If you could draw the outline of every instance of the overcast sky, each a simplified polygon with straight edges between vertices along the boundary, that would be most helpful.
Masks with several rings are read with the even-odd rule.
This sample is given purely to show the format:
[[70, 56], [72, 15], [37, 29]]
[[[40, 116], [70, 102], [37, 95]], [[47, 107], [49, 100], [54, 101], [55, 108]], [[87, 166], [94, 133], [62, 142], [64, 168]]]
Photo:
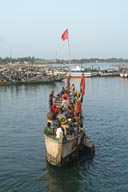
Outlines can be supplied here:
[[8, 56], [15, 57], [34, 56], [46, 59], [52, 59], [56, 58], [63, 59], [67, 59], [68, 41], [61, 41], [61, 36], [65, 29], [68, 28], [69, 32], [70, 53], [71, 59], [90, 58], [108, 58], [112, 57], [123, 58], [128, 58], [128, 0], [0, 0], [0, 57], [4, 57]]

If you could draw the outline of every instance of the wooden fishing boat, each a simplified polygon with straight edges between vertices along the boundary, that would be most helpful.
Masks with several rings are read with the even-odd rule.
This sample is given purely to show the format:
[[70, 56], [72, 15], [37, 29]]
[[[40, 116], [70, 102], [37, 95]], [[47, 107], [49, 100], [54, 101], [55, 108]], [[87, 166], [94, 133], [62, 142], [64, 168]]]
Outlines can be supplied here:
[[[54, 128], [48, 127], [46, 126], [44, 130], [44, 134], [46, 151], [46, 158], [49, 163], [54, 166], [62, 166], [74, 159], [78, 159], [79, 153], [82, 150], [87, 150], [92, 153], [93, 155], [95, 150], [94, 145], [89, 138], [86, 133], [85, 126], [84, 122], [83, 124], [83, 118], [81, 113], [81, 115], [76, 117], [71, 117], [76, 120], [75, 121], [73, 124], [73, 132], [69, 134], [69, 123], [71, 120], [71, 118], [66, 118], [63, 114], [59, 119], [61, 123], [61, 127], [63, 128], [63, 132], [60, 132], [59, 137], [60, 138], [56, 138], [58, 128], [57, 125], [58, 124], [52, 123], [56, 121], [57, 116], [53, 117], [54, 115], [54, 113], [50, 112], [47, 114], [48, 120], [46, 120], [52, 124], [50, 125], [54, 124]], [[59, 110], [61, 108], [62, 100], [62, 95], [60, 94], [58, 94], [57, 98], [56, 98], [54, 103]], [[65, 134], [66, 138], [64, 136]]]
[[59, 82], [63, 81], [65, 78], [65, 76], [61, 75], [63, 76], [52, 76], [54, 77], [50, 76], [47, 76], [43, 78], [38, 77], [28, 78], [30, 79], [21, 80], [17, 81], [17, 80], [10, 81], [6, 80], [4, 81], [0, 81], [0, 86], [4, 86], [17, 85], [23, 85], [38, 84], [48, 84], [52, 83]]
[[23, 85], [38, 84], [48, 84], [53, 83], [56, 81], [54, 80], [25, 80], [21, 81], [4, 81], [0, 82], [0, 86], [4, 86], [17, 85]]
[[67, 137], [67, 140], [63, 142], [63, 138], [61, 137], [59, 141], [57, 141], [55, 140], [55, 136], [51, 136], [51, 135], [44, 134], [45, 138], [46, 152], [46, 156], [47, 160], [51, 165], [58, 166], [62, 166], [66, 164], [72, 160], [74, 159], [78, 159], [78, 155], [80, 151], [87, 149], [88, 150], [92, 153], [94, 153], [94, 145], [88, 137], [85, 132], [86, 131], [81, 129], [77, 136], [71, 136]]

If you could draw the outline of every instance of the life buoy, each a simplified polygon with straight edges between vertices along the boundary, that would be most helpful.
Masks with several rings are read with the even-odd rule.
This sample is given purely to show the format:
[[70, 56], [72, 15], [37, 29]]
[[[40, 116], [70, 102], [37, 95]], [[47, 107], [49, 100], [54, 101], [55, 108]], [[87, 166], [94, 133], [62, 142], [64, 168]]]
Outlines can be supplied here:
[[61, 115], [58, 117], [62, 125], [66, 124], [67, 122], [67, 120], [65, 116], [63, 115]]

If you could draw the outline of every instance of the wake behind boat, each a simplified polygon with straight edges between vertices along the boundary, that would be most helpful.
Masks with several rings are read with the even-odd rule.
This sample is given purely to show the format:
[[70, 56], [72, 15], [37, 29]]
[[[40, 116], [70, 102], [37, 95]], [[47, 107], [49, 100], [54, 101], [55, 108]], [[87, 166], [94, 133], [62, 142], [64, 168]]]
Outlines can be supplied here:
[[[81, 150], [87, 149], [91, 152], [94, 153], [94, 145], [86, 134], [85, 125], [83, 121], [82, 110], [82, 102], [85, 90], [85, 82], [84, 75], [82, 75], [80, 86], [80, 91], [75, 90], [75, 89], [74, 85], [70, 86], [70, 82], [68, 78], [67, 83], [67, 85], [65, 89], [64, 86], [60, 92], [61, 93], [58, 93], [57, 97], [54, 96], [54, 92], [52, 91], [49, 97], [49, 110], [50, 110], [47, 115], [47, 121], [46, 125], [44, 129], [44, 134], [46, 150], [46, 158], [48, 162], [52, 165], [57, 166], [62, 166], [64, 165], [73, 159], [78, 159], [78, 155]], [[55, 100], [53, 103], [53, 98], [55, 98]]]

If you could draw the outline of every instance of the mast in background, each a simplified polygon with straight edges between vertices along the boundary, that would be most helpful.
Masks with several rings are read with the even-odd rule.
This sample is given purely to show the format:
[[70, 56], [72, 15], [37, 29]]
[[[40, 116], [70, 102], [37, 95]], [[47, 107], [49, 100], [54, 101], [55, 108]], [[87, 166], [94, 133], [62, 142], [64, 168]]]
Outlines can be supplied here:
[[70, 49], [69, 38], [68, 29], [66, 29], [61, 36], [61, 38], [63, 41], [68, 40], [68, 59], [70, 65]]

